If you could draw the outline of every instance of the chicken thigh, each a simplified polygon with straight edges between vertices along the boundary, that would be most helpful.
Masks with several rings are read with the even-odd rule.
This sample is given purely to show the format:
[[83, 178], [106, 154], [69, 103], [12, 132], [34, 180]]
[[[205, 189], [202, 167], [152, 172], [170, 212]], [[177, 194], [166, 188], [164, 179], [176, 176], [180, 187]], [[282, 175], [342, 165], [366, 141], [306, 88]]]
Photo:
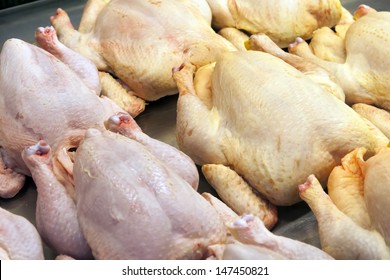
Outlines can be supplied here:
[[228, 229], [228, 239], [226, 244], [218, 244], [210, 247], [211, 255], [219, 259], [297, 259], [332, 259], [332, 257], [318, 248], [309, 244], [286, 237], [276, 235], [269, 231], [261, 220], [250, 212], [240, 216], [235, 213], [225, 204], [220, 200], [209, 193], [201, 193], [217, 211], [220, 216], [223, 220]]
[[152, 101], [167, 95], [177, 94], [177, 89], [171, 75], [171, 69], [184, 61], [188, 61], [198, 66], [213, 62], [221, 52], [235, 50], [235, 47], [211, 28], [211, 12], [205, 0], [188, 1], [178, 0], [167, 1], [121, 0], [106, 1], [96, 0], [87, 2], [81, 21], [79, 31], [74, 29], [66, 12], [59, 8], [55, 16], [51, 17], [51, 21], [57, 32], [61, 41], [69, 47], [79, 52], [93, 61], [100, 70], [110, 72], [120, 79], [130, 90], [135, 95], [145, 100]]
[[318, 221], [321, 245], [323, 249], [337, 259], [390, 259], [390, 222], [387, 214], [390, 209], [390, 178], [389, 174], [390, 164], [390, 149], [386, 147], [381, 149], [374, 155], [367, 154], [366, 148], [357, 148], [343, 158], [340, 166], [335, 167], [330, 174], [328, 182], [328, 196], [322, 189], [314, 176], [309, 176], [306, 182], [299, 187], [301, 195], [313, 211]]
[[15, 260], [43, 260], [44, 258], [42, 243], [38, 232], [34, 226], [26, 218], [12, 213], [0, 207], [0, 260], [14, 259]]
[[152, 153], [143, 145], [138, 142], [118, 134], [107, 131], [103, 132], [93, 129], [89, 129], [75, 156], [74, 174], [76, 189], [77, 206], [78, 218], [84, 234], [92, 249], [93, 254], [96, 259], [197, 259], [204, 258], [210, 245], [225, 242], [226, 230], [222, 221], [212, 206], [172, 169]]
[[194, 163], [191, 158], [179, 150], [172, 146], [163, 142], [153, 138], [144, 133], [135, 121], [130, 115], [121, 112], [112, 116], [106, 122], [106, 128], [113, 132], [119, 133], [142, 144], [153, 154], [163, 160], [165, 164], [171, 168], [192, 186], [196, 190], [198, 189], [199, 181], [199, 176], [196, 165]]
[[89, 259], [92, 257], [90, 248], [85, 239], [78, 223], [75, 202], [70, 194], [56, 176], [53, 170], [52, 159], [52, 152], [49, 145], [42, 139], [38, 143], [23, 150], [22, 157], [29, 169], [37, 189], [37, 198], [35, 215], [37, 228], [44, 242], [53, 250], [58, 254], [64, 254], [79, 259]]
[[325, 0], [317, 1], [309, 0], [299, 1], [279, 0], [275, 1], [259, 0], [236, 0], [232, 1], [222, 0], [208, 0], [213, 16], [213, 24], [216, 28], [233, 27], [253, 34], [262, 33], [267, 34], [276, 43], [283, 48], [294, 41], [296, 37], [301, 37], [305, 39], [311, 38], [313, 32], [319, 28], [325, 26], [332, 27], [338, 23], [342, 14], [342, 8], [339, 0]]
[[364, 120], [350, 107], [327, 92], [300, 72], [281, 60], [267, 53], [251, 51], [223, 53], [216, 63], [199, 68], [193, 79], [194, 67], [188, 64], [174, 71], [174, 77], [178, 84], [179, 92], [176, 133], [179, 147], [197, 163], [201, 165], [211, 163], [228, 166], [272, 203], [278, 205], [290, 205], [300, 201], [296, 186], [307, 178], [308, 174], [315, 173], [324, 183], [332, 169], [344, 155], [357, 147], [363, 146], [372, 152], [379, 147], [386, 146], [389, 140], [371, 124]]

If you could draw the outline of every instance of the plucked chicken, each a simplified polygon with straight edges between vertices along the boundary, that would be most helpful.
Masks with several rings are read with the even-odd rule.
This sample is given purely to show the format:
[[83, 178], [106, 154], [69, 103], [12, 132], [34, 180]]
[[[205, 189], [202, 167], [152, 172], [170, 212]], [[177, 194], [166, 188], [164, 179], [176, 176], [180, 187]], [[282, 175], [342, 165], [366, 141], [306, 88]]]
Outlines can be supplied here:
[[78, 218], [84, 234], [92, 249], [93, 254], [96, 259], [200, 259], [206, 256], [208, 246], [218, 243], [225, 243], [226, 230], [222, 221], [211, 205], [199, 194], [172, 168], [166, 164], [164, 160], [152, 153], [142, 144], [127, 137], [108, 131], [104, 132], [94, 129], [90, 129], [78, 149], [75, 158], [74, 178], [75, 180]]
[[100, 70], [109, 72], [116, 76], [127, 88], [127, 94], [132, 94], [145, 100], [152, 101], [167, 95], [177, 94], [177, 89], [171, 75], [171, 69], [184, 61], [190, 62], [198, 66], [213, 62], [221, 52], [235, 50], [235, 47], [211, 28], [211, 12], [205, 0], [188, 1], [178, 0], [167, 1], [119, 0], [108, 1], [98, 0], [93, 1], [89, 0], [85, 8], [78, 32], [74, 29], [66, 12], [60, 9], [57, 10], [57, 14], [51, 18], [52, 24], [56, 29], [60, 39], [65, 45], [79, 52], [93, 61]]
[[196, 190], [197, 190], [199, 183], [199, 175], [196, 166], [191, 158], [179, 150], [172, 146], [163, 142], [153, 138], [144, 133], [132, 117], [126, 113], [120, 112], [119, 113], [110, 117], [105, 124], [107, 129], [113, 132], [119, 133], [144, 145], [150, 152], [164, 161], [164, 163], [174, 170]]
[[92, 258], [91, 250], [87, 242], [84, 237], [77, 219], [76, 206], [72, 196], [57, 177], [53, 169], [52, 158], [52, 152], [49, 145], [42, 139], [38, 143], [23, 150], [22, 157], [29, 169], [37, 189], [37, 196], [35, 216], [38, 231], [44, 242], [58, 254], [63, 255], [68, 255], [74, 258], [81, 259], [88, 259]]
[[350, 26], [355, 20], [353, 15], [349, 11], [342, 7], [342, 15], [340, 20], [337, 24], [333, 29], [329, 27], [325, 26], [315, 30], [309, 44], [311, 51], [318, 57], [325, 60], [332, 61], [340, 63], [344, 63], [346, 55], [345, 50], [345, 43], [344, 41], [346, 32]]
[[365, 103], [377, 106], [384, 109], [390, 110], [390, 72], [389, 68], [390, 62], [390, 12], [370, 10], [365, 14], [363, 13], [347, 30], [345, 36], [345, 51], [346, 57], [344, 63], [340, 63], [322, 60], [313, 54], [305, 41], [301, 40], [289, 47], [290, 52], [301, 56], [311, 63], [315, 63], [334, 75], [336, 81], [344, 90], [346, 97], [346, 102], [350, 104], [359, 103]]
[[372, 152], [379, 147], [386, 146], [389, 140], [372, 125], [364, 120], [346, 104], [327, 92], [296, 69], [279, 59], [266, 53], [253, 51], [223, 53], [217, 62], [200, 68], [193, 77], [195, 68], [188, 63], [174, 70], [174, 77], [178, 85], [179, 91], [176, 132], [179, 147], [197, 163], [201, 165], [211, 163], [228, 166], [263, 196], [276, 205], [290, 205], [300, 201], [296, 186], [307, 178], [308, 174], [315, 173], [324, 183], [332, 168], [339, 163], [341, 158], [356, 147], [364, 146]]
[[286, 47], [295, 40], [296, 37], [301, 37], [305, 39], [310, 39], [314, 31], [323, 26], [334, 27], [339, 21], [342, 14], [342, 7], [339, 0], [325, 0], [317, 1], [309, 0], [301, 1], [279, 0], [275, 1], [259, 0], [237, 0], [233, 1], [221, 0], [208, 0], [213, 16], [213, 24], [216, 28], [233, 27], [253, 34], [262, 33], [267, 34], [276, 43], [281, 47]]
[[[104, 122], [107, 118], [117, 112], [118, 108], [115, 108], [110, 100], [99, 98], [95, 89], [99, 89], [99, 80], [95, 78], [97, 74], [96, 68], [91, 68], [89, 62], [83, 63], [82, 56], [70, 67], [42, 49], [18, 39], [10, 39], [3, 45], [0, 60], [0, 141], [2, 161], [6, 168], [25, 175], [32, 175], [20, 155], [23, 149], [35, 144], [43, 138], [53, 149], [53, 169], [60, 181], [71, 183], [72, 167], [71, 161], [72, 149], [76, 148], [86, 129], [91, 127], [105, 129]], [[6, 197], [15, 195], [22, 185], [16, 190], [12, 189], [10, 194], [4, 191]], [[37, 29], [38, 36], [44, 29]], [[20, 176], [14, 179], [21, 181]], [[75, 67], [79, 71], [74, 71]]]
[[366, 161], [363, 157], [366, 152], [366, 148], [357, 148], [344, 157], [341, 165], [334, 168], [328, 180], [328, 191], [329, 195], [325, 193], [322, 187], [314, 175], [310, 175], [305, 182], [298, 187], [302, 199], [308, 203], [318, 221], [320, 240], [322, 249], [337, 259], [390, 259], [390, 224], [387, 214], [390, 207], [389, 199], [390, 191], [389, 161], [390, 153], [389, 148], [384, 148]]
[[33, 224], [25, 218], [19, 215], [10, 212], [0, 207], [0, 260], [43, 260], [44, 257], [42, 244], [40, 236]]

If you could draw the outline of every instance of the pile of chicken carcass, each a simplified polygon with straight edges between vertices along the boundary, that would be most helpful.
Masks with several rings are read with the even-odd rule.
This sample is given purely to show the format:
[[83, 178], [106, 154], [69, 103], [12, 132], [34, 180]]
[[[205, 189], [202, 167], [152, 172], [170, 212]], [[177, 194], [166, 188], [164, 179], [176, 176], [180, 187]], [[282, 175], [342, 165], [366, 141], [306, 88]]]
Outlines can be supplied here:
[[[11, 200], [24, 185], [26, 176], [31, 176], [37, 188], [36, 227], [24, 218], [0, 208], [0, 259], [43, 259], [43, 242], [55, 251], [60, 259], [390, 259], [390, 148], [390, 14], [361, 4], [352, 15], [337, 0], [307, 1], [261, 1], [247, 0], [225, 1], [90, 0], [86, 4], [79, 28], [75, 30], [66, 12], [60, 8], [50, 19], [53, 26], [36, 28], [34, 45], [15, 38], [7, 40], [2, 48], [0, 62], [0, 196]], [[177, 93], [176, 139], [179, 149], [146, 135], [137, 124], [137, 115], [148, 108], [146, 103]], [[277, 207], [295, 205], [303, 200], [308, 204], [317, 219], [321, 248], [270, 232], [278, 222]], [[199, 175], [197, 165], [219, 196], [198, 192]]]

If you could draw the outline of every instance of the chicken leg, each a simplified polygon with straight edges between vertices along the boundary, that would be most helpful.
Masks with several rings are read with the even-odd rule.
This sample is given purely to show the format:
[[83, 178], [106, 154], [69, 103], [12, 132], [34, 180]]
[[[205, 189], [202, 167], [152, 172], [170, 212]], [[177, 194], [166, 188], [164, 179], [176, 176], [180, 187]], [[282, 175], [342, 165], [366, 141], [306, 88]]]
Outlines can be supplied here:
[[90, 248], [84, 237], [78, 222], [75, 203], [65, 188], [53, 173], [51, 162], [51, 149], [45, 141], [41, 140], [36, 144], [25, 149], [22, 153], [23, 159], [31, 171], [38, 192], [36, 210], [36, 216], [37, 228], [44, 241], [59, 254], [63, 254], [71, 256], [78, 259], [87, 259], [92, 257]]
[[196, 166], [190, 157], [174, 147], [156, 139], [149, 137], [147, 134], [143, 133], [141, 129], [130, 115], [123, 113], [119, 113], [107, 119], [106, 126], [110, 131], [117, 132], [142, 144], [149, 149], [149, 151], [165, 162], [169, 166], [185, 179], [196, 191], [199, 183], [199, 175]]
[[302, 198], [309, 205], [317, 219], [319, 227], [319, 232], [322, 249], [336, 259], [390, 259], [390, 250], [380, 233], [374, 230], [370, 230], [362, 228], [354, 222], [345, 214], [339, 210], [325, 192], [315, 176], [310, 175], [305, 183], [299, 185], [299, 191]]

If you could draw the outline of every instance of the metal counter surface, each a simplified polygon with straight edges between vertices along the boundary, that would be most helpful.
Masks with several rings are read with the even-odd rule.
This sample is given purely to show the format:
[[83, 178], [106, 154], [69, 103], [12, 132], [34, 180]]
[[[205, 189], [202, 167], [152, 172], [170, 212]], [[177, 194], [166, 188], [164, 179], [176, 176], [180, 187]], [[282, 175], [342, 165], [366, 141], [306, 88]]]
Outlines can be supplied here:
[[[34, 42], [34, 32], [37, 27], [50, 25], [50, 16], [55, 14], [56, 8], [62, 8], [68, 12], [72, 22], [76, 28], [80, 20], [83, 8], [87, 1], [79, 0], [63, 0], [53, 1], [43, 0], [3, 10], [0, 10], [0, 47], [7, 39], [14, 38], [22, 39], [28, 42]], [[152, 137], [177, 147], [175, 136], [176, 106], [177, 96], [169, 96], [149, 104], [144, 112], [135, 119], [145, 133]], [[293, 206], [287, 207], [278, 207], [279, 222], [273, 230], [275, 234], [281, 235], [303, 241], [318, 247], [320, 246], [318, 235], [317, 224], [315, 218], [306, 204], [302, 202]], [[35, 186], [31, 178], [28, 178], [25, 187], [13, 199], [0, 199], [0, 206], [14, 213], [24, 216], [35, 225], [35, 214], [36, 190]], [[389, 10], [390, 3], [388, 0], [372, 1], [367, 1], [343, 0], [342, 3], [344, 7], [351, 11], [355, 10], [359, 4], [366, 4], [378, 10]], [[206, 182], [199, 168], [200, 179], [199, 192], [201, 193], [206, 191], [216, 195], [212, 187]], [[53, 259], [57, 255], [49, 248], [44, 245], [45, 259]]]

